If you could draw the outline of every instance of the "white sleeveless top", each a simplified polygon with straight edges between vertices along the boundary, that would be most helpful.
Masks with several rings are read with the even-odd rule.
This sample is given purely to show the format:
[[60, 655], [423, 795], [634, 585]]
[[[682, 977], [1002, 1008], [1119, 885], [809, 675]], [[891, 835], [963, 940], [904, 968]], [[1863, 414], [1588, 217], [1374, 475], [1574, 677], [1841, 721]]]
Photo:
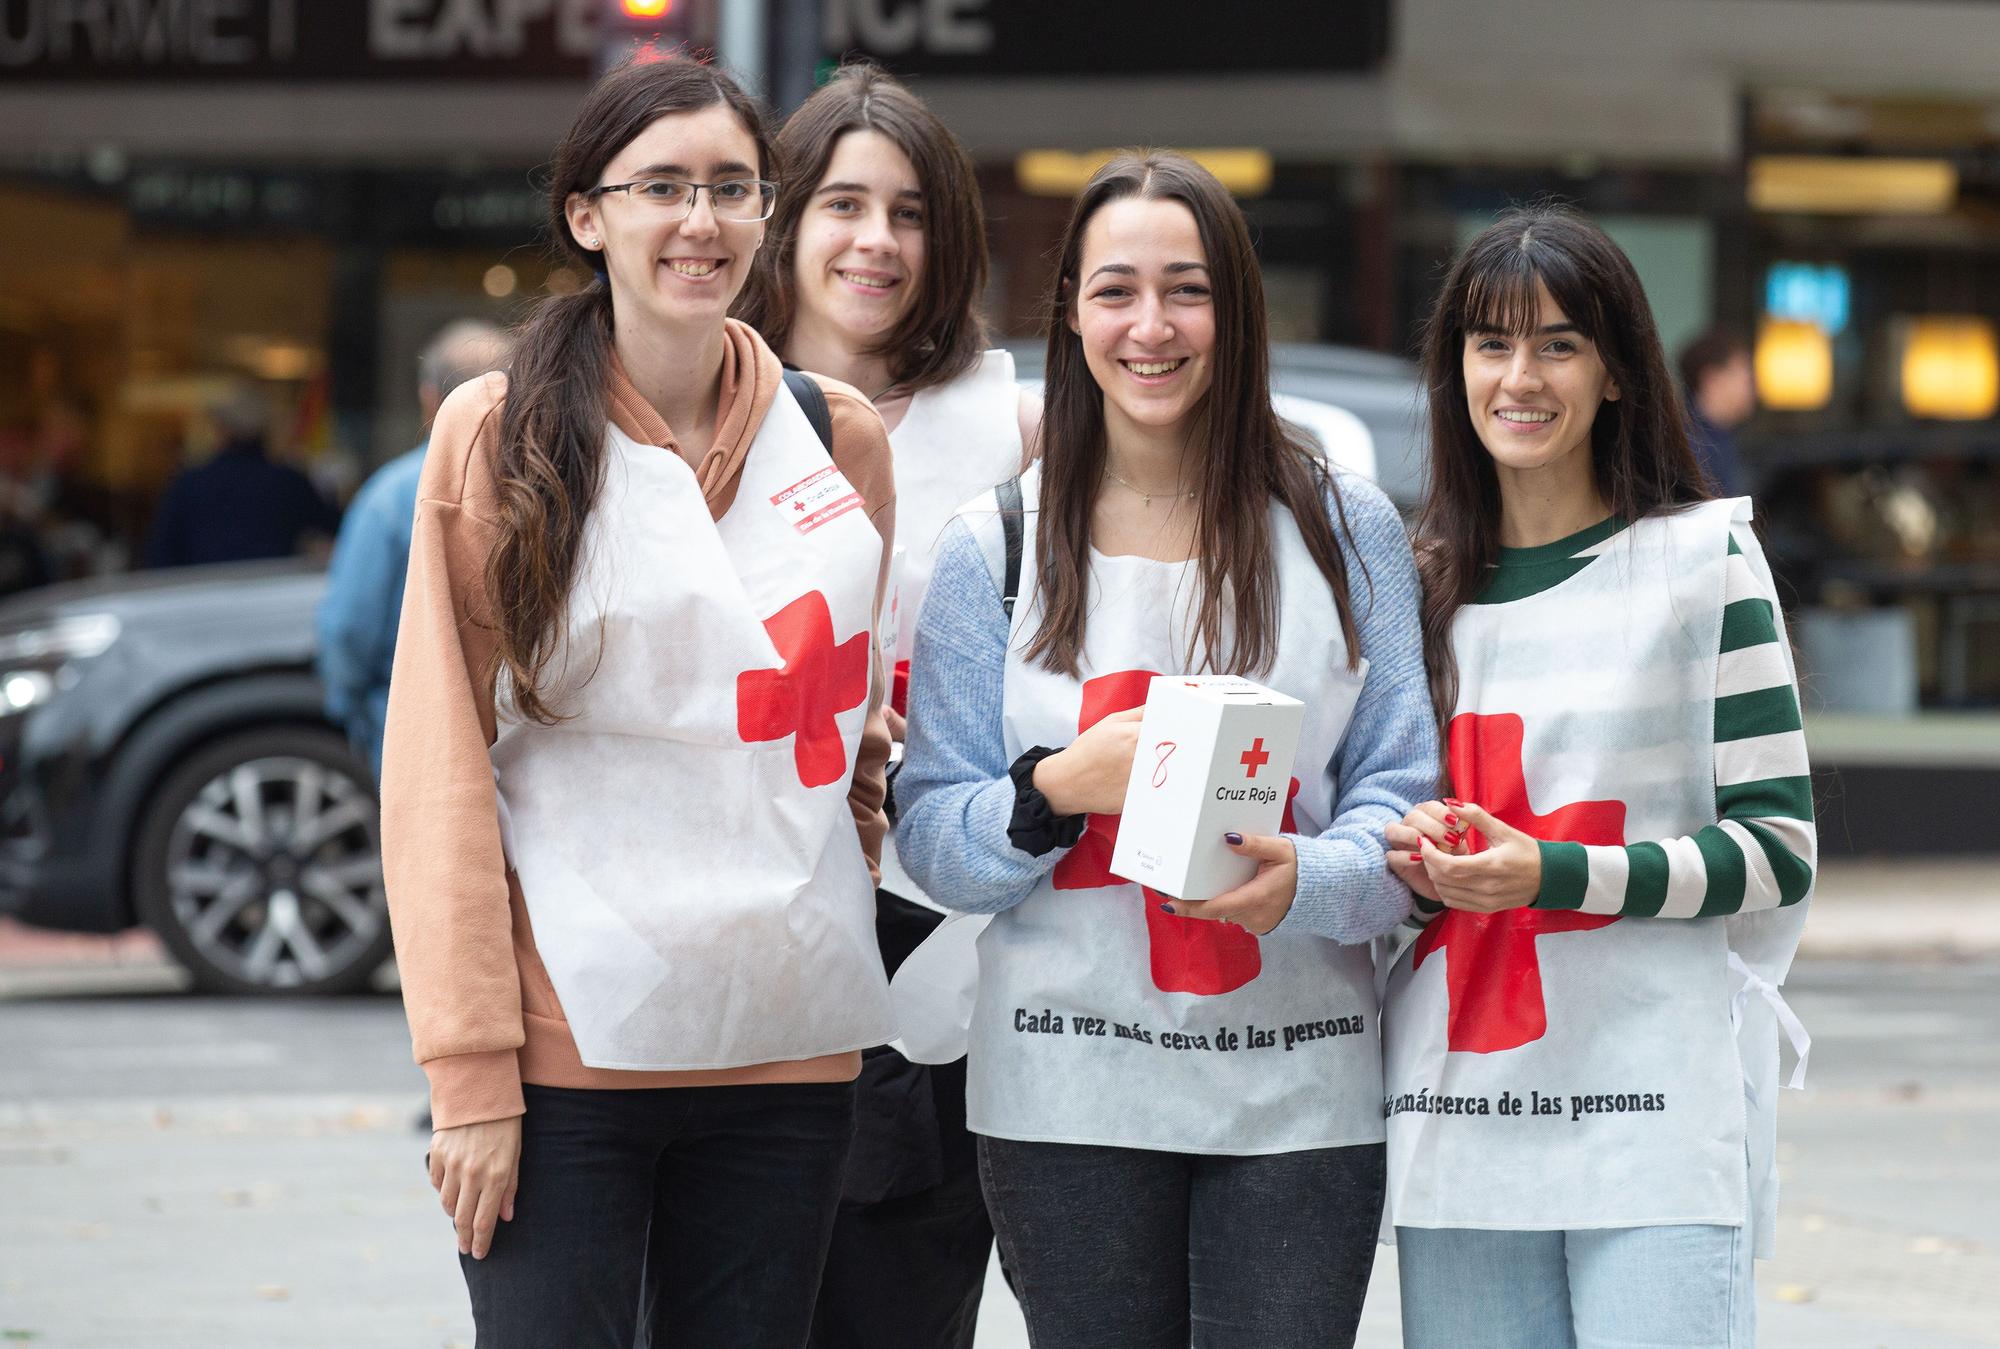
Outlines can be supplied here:
[[[1012, 353], [994, 348], [957, 379], [916, 392], [890, 439], [897, 491], [898, 608], [892, 705], [901, 712], [920, 605], [929, 586], [945, 527], [964, 504], [1021, 471], [1023, 448], [1019, 427], [1019, 392]], [[896, 854], [892, 832], [884, 843], [881, 864], [882, 887], [894, 894], [936, 908], [902, 867]]]
[[536, 940], [586, 1066], [638, 1070], [716, 1069], [821, 1056], [883, 1043], [893, 1032], [874, 928], [872, 886], [847, 799], [874, 674], [873, 607], [883, 544], [859, 494], [837, 469], [789, 389], [781, 387], [749, 450], [731, 507], [715, 521], [693, 473], [679, 455], [607, 427], [607, 470], [567, 612], [565, 721], [548, 727], [519, 719], [501, 689], [501, 724], [492, 751], [509, 862], [519, 874]]
[[[1370, 950], [1311, 935], [1253, 936], [1239, 927], [1163, 914], [1159, 897], [1112, 876], [1107, 868], [1118, 819], [1092, 815], [1086, 835], [1022, 903], [997, 915], [978, 939], [979, 978], [969, 1046], [968, 1123], [974, 1132], [1015, 1139], [1124, 1146], [1191, 1153], [1252, 1155], [1381, 1141], [1383, 1134], [1377, 1004]], [[1022, 661], [1020, 651], [1041, 620], [1034, 564], [1039, 465], [1025, 473], [1023, 572], [1005, 673], [1005, 745], [1010, 759], [1034, 744], [1066, 744], [1105, 714], [1142, 704], [1152, 674], [1187, 672], [1187, 639], [1199, 603], [1193, 564], [1093, 554], [1086, 640], [1077, 678]], [[1283, 830], [1315, 835], [1328, 825], [1341, 788], [1330, 772], [1367, 670], [1349, 671], [1336, 604], [1286, 509], [1274, 503], [1270, 514], [1281, 588], [1279, 651], [1273, 668], [1258, 681], [1303, 701], [1307, 711]], [[992, 496], [963, 515], [996, 567], [1003, 543]]]
[[[1389, 1117], [1389, 1219], [1403, 1227], [1543, 1230], [1751, 1222], [1768, 1253], [1776, 1185], [1772, 1158], [1776, 1080], [1775, 984], [1783, 978], [1807, 905], [1730, 917], [1643, 917], [1522, 909], [1487, 916], [1447, 910], [1397, 960], [1385, 994], [1385, 1102]], [[1461, 684], [1448, 735], [1456, 791], [1534, 836], [1599, 845], [1682, 838], [1715, 822], [1714, 695], [1731, 520], [1748, 502], [1718, 501], [1638, 522], [1607, 540], [1589, 567], [1523, 600], [1462, 607], [1451, 631]], [[1747, 986], [1771, 1001], [1749, 1003]]]

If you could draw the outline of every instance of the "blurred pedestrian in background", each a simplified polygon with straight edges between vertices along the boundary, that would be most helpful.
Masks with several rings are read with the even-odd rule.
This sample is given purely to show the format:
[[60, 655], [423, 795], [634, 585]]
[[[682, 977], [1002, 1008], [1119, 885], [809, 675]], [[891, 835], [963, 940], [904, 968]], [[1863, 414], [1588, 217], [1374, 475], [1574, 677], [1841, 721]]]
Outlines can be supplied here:
[[32, 492], [8, 479], [0, 479], [0, 598], [49, 583], [54, 578], [49, 557], [38, 527], [39, 513]]
[[1681, 351], [1679, 365], [1686, 397], [1690, 443], [1700, 464], [1721, 497], [1742, 495], [1750, 488], [1738, 457], [1734, 433], [1756, 412], [1756, 384], [1750, 348], [1741, 335], [1716, 327], [1691, 340]]
[[[389, 461], [368, 478], [350, 504], [334, 547], [326, 590], [317, 613], [316, 666], [324, 687], [326, 713], [379, 775], [384, 721], [420, 476], [427, 442]], [[422, 352], [419, 363], [418, 398], [427, 432], [445, 396], [464, 381], [504, 366], [509, 351], [506, 336], [491, 324], [465, 319], [439, 330]]]
[[[1041, 402], [1018, 387], [1010, 353], [987, 348], [982, 304], [988, 260], [981, 197], [970, 156], [942, 123], [894, 77], [865, 64], [841, 70], [789, 119], [778, 140], [793, 185], [774, 214], [760, 268], [738, 309], [790, 363], [842, 380], [870, 396], [890, 433], [898, 497], [897, 676], [890, 723], [897, 740], [916, 619], [940, 537], [957, 508], [1022, 470], [1024, 444]], [[858, 1088], [856, 1132], [811, 1341], [820, 1349], [890, 1349], [907, 1344], [969, 1349], [992, 1245], [972, 1136], [964, 1127], [964, 1063], [923, 1066], [882, 1045], [867, 1052]], [[875, 924], [885, 967], [891, 975], [943, 917], [895, 861], [892, 834], [885, 842]]]
[[208, 410], [221, 446], [208, 462], [181, 471], [169, 484], [157, 512], [145, 551], [145, 565], [155, 568], [296, 556], [311, 542], [332, 539], [340, 515], [299, 468], [271, 461], [267, 450], [272, 407], [264, 391], [249, 379], [237, 379]]

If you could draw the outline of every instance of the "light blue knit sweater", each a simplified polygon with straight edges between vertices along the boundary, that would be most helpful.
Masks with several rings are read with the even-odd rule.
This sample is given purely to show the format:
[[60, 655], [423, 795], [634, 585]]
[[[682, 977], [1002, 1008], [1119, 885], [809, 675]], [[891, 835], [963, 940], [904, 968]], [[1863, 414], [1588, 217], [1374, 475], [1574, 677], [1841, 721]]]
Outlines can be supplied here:
[[[977, 541], [961, 519], [949, 525], [918, 621], [912, 663], [906, 755], [895, 786], [901, 813], [895, 836], [902, 865], [935, 901], [954, 910], [994, 914], [1022, 902], [1065, 853], [1059, 849], [1037, 858], [1015, 849], [1006, 837], [1015, 797], [1003, 735], [1003, 678], [1009, 628], [998, 587]], [[1362, 654], [1371, 664], [1347, 733], [1325, 771], [1335, 788], [1336, 818], [1318, 837], [1293, 836], [1300, 864], [1294, 904], [1276, 932], [1315, 934], [1352, 945], [1390, 931], [1408, 915], [1411, 893], [1386, 870], [1384, 827], [1438, 792], [1439, 744], [1426, 684], [1418, 619], [1419, 588], [1409, 543], [1395, 508], [1374, 485], [1345, 473], [1338, 479], [1352, 536], [1340, 531]]]

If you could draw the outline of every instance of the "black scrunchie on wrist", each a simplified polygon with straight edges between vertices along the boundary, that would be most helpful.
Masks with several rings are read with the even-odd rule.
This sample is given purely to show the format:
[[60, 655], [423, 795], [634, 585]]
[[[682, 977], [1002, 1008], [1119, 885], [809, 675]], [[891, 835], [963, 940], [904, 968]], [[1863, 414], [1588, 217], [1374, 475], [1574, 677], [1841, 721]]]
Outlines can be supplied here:
[[1087, 817], [1082, 814], [1059, 816], [1054, 814], [1046, 797], [1033, 783], [1033, 772], [1040, 761], [1059, 751], [1043, 746], [1036, 746], [1024, 752], [1009, 768], [1009, 775], [1015, 786], [1016, 799], [1007, 833], [1012, 846], [1032, 856], [1042, 856], [1057, 848], [1074, 846], [1084, 831]]

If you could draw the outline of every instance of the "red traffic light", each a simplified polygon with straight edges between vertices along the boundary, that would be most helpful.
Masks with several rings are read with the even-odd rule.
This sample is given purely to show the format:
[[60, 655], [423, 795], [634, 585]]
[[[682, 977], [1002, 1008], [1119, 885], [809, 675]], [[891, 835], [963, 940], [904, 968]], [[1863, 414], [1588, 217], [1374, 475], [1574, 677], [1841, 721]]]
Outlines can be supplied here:
[[646, 63], [670, 60], [685, 54], [692, 38], [700, 0], [609, 0], [599, 12], [602, 16], [597, 67], [601, 72], [629, 62]]

